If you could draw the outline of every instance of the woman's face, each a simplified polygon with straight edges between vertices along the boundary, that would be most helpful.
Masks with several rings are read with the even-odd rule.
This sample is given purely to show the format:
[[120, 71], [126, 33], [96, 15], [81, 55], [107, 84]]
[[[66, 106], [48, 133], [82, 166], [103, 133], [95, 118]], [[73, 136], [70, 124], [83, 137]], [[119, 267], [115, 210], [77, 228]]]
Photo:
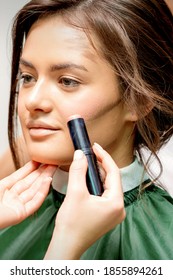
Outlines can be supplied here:
[[[52, 18], [41, 20], [33, 25], [27, 37], [20, 60], [20, 74], [21, 72], [18, 106], [18, 111], [24, 135], [30, 156], [35, 161], [60, 165], [69, 165], [72, 159], [74, 150], [69, 134], [67, 126], [67, 121], [70, 116], [75, 114], [79, 114], [85, 119], [91, 143], [97, 142], [101, 145], [115, 158], [122, 155], [126, 149], [127, 143], [132, 129], [132, 123], [128, 109], [123, 105], [120, 94], [117, 80], [115, 74], [110, 66], [93, 47], [85, 33], [81, 30], [72, 27], [66, 24], [60, 16], [57, 16]], [[96, 46], [100, 45], [95, 38], [94, 41]]]

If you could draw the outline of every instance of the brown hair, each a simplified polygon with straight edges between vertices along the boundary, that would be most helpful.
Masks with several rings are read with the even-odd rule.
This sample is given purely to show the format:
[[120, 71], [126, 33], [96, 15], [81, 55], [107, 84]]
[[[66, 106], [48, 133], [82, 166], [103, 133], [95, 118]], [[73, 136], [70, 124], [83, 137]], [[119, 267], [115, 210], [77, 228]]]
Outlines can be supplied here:
[[155, 154], [158, 149], [166, 142], [173, 133], [173, 57], [172, 53], [173, 39], [173, 19], [172, 14], [163, 0], [33, 0], [24, 6], [18, 13], [15, 18], [12, 32], [13, 42], [12, 72], [11, 85], [11, 92], [9, 110], [9, 139], [14, 161], [17, 167], [19, 167], [19, 161], [15, 146], [17, 109], [17, 97], [18, 93], [16, 92], [19, 61], [22, 49], [23, 39], [27, 34], [33, 23], [42, 18], [60, 13], [68, 23], [78, 28], [82, 28], [88, 34], [93, 31], [100, 40], [102, 54], [113, 68], [118, 76], [123, 99], [138, 115], [139, 119], [136, 124], [135, 149], [139, 151], [141, 146], [146, 146]]

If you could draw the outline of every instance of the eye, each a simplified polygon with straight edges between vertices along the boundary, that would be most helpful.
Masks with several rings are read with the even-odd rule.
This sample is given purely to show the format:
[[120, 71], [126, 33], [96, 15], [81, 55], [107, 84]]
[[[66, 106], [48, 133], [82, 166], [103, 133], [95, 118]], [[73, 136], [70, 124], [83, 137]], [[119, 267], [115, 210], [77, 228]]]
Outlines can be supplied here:
[[63, 86], [68, 88], [73, 87], [77, 87], [80, 83], [80, 82], [74, 79], [66, 77], [62, 77], [59, 81], [59, 83], [63, 85]]
[[32, 75], [28, 74], [21, 73], [20, 75], [19, 73], [18, 82], [19, 89], [23, 86], [27, 86], [33, 83], [35, 83], [36, 80]]

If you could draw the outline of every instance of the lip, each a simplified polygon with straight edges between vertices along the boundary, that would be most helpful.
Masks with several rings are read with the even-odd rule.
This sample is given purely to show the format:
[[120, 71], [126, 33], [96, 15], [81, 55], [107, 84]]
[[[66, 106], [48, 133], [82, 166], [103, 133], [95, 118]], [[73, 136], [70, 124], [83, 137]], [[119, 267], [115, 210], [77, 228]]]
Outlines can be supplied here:
[[41, 121], [29, 121], [26, 123], [26, 127], [28, 128], [30, 136], [34, 138], [39, 138], [43, 137], [48, 136], [55, 133], [59, 130], [60, 130], [60, 127], [53, 125], [49, 125], [51, 124]]

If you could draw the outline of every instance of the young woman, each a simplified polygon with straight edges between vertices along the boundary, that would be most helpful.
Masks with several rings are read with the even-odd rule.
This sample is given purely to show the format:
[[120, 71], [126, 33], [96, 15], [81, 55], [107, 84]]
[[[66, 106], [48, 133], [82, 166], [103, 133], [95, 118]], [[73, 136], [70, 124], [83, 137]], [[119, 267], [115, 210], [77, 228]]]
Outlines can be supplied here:
[[[1, 259], [38, 259], [45, 258], [66, 259], [173, 259], [172, 246], [172, 226], [173, 200], [165, 191], [157, 187], [149, 180], [140, 156], [140, 148], [145, 145], [155, 156], [157, 151], [169, 138], [173, 132], [173, 79], [172, 75], [173, 67], [172, 51], [173, 33], [172, 15], [163, 0], [123, 0], [63, 0], [32, 0], [20, 10], [15, 19], [13, 31], [13, 54], [9, 124], [9, 135], [12, 152], [16, 166], [20, 165], [15, 148], [14, 136], [16, 132], [15, 120], [18, 112], [29, 155], [36, 162], [58, 166], [52, 182], [53, 187], [36, 216], [28, 219], [18, 225], [1, 231], [0, 237]], [[87, 167], [87, 160], [81, 151], [76, 151], [73, 162], [73, 147], [67, 127], [69, 116], [79, 114], [85, 119], [90, 137], [92, 143], [99, 142], [92, 147], [104, 171], [104, 194], [99, 197], [90, 195], [87, 189], [85, 176]], [[121, 186], [124, 192], [124, 204]]]

